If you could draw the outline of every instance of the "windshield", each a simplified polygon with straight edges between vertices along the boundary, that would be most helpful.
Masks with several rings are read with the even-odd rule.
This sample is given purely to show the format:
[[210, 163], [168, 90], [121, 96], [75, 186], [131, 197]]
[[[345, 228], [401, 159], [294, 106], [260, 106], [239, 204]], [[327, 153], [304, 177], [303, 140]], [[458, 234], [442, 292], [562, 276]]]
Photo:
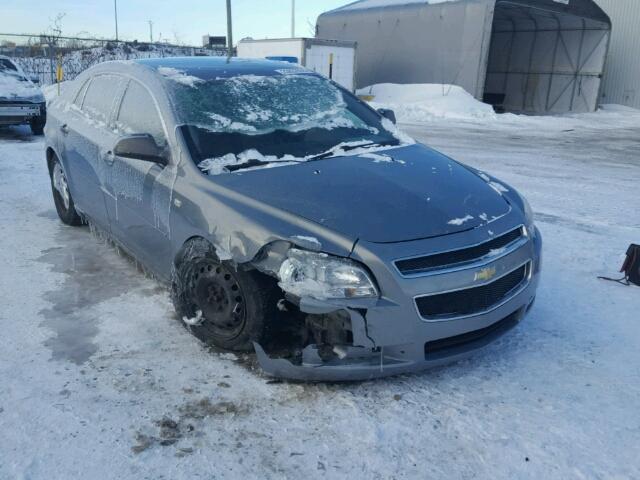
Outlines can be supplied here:
[[10, 71], [13, 72], [17, 72], [17, 67], [9, 60], [8, 59], [0, 58], [0, 72], [6, 72]]
[[176, 71], [162, 72], [168, 78], [179, 121], [194, 159], [207, 173], [218, 173], [269, 164], [305, 161], [321, 155], [365, 145], [395, 145], [400, 143], [383, 124], [380, 116], [353, 96], [322, 77], [308, 72], [270, 76], [246, 75], [205, 81]]

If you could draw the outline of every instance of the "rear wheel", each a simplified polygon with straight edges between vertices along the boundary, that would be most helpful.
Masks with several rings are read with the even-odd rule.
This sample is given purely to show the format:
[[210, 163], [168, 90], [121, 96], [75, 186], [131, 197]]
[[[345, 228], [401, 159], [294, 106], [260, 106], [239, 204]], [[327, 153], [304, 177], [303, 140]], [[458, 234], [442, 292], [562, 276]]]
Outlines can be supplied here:
[[260, 342], [264, 337], [269, 324], [276, 312], [277, 296], [277, 287], [271, 279], [256, 271], [245, 271], [237, 269], [219, 260], [213, 247], [206, 240], [200, 239], [190, 243], [176, 268], [172, 289], [174, 305], [181, 320], [195, 336], [204, 342], [224, 349], [236, 351], [252, 351], [253, 342]]
[[58, 159], [54, 157], [50, 175], [54, 203], [59, 217], [65, 224], [73, 226], [79, 226], [83, 224], [83, 220], [76, 210], [74, 202], [70, 192], [65, 174], [61, 164]]

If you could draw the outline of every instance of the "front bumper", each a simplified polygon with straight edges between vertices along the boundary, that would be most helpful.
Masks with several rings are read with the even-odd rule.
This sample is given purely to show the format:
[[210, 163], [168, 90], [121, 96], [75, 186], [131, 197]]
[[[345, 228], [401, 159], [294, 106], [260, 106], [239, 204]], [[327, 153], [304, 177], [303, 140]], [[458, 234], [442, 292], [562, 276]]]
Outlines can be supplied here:
[[[525, 245], [490, 264], [498, 271], [510, 271], [521, 264], [530, 264], [528, 280], [504, 301], [483, 313], [440, 321], [427, 321], [416, 312], [414, 298], [429, 289], [446, 290], [457, 282], [468, 281], [469, 272], [464, 269], [441, 276], [420, 278], [402, 278], [388, 266], [392, 264], [379, 250], [374, 254], [366, 245], [354, 254], [372, 269], [381, 286], [381, 291], [390, 293], [368, 308], [341, 306], [333, 307], [349, 314], [353, 331], [353, 344], [342, 348], [341, 355], [328, 359], [321, 356], [317, 345], [308, 345], [296, 361], [280, 358], [270, 358], [260, 345], [255, 344], [258, 361], [266, 374], [277, 377], [302, 381], [358, 381], [420, 371], [466, 358], [479, 349], [491, 343], [520, 323], [533, 306], [540, 277], [542, 240], [537, 228]], [[329, 311], [331, 306], [318, 304], [314, 306], [301, 306], [303, 311], [318, 313], [324, 308]], [[388, 253], [390, 257], [398, 258], [392, 247]], [[424, 245], [415, 245], [420, 250]], [[442, 248], [434, 244], [433, 248]]]

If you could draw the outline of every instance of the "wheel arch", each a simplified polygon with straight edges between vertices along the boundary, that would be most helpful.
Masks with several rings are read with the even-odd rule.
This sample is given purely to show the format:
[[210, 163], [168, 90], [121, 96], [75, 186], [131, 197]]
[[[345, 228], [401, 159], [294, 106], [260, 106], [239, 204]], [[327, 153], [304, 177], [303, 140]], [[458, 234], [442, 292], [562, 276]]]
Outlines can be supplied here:
[[51, 176], [53, 169], [54, 158], [60, 160], [60, 158], [56, 151], [55, 151], [53, 147], [49, 146], [46, 149], [46, 158], [48, 171]]
[[181, 246], [177, 251], [173, 259], [173, 267], [178, 268], [185, 257], [187, 251], [195, 245], [197, 244], [206, 245], [218, 256], [215, 244], [203, 236], [201, 235], [192, 235], [183, 242]]

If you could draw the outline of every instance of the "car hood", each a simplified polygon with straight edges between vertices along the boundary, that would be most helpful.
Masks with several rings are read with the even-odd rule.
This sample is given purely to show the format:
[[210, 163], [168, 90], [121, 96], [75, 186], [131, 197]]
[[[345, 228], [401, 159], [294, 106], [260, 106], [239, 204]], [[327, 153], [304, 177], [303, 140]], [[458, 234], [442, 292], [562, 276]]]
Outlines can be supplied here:
[[216, 176], [216, 181], [239, 193], [312, 221], [351, 238], [380, 243], [401, 242], [445, 235], [472, 229], [506, 215], [512, 207], [499, 192], [500, 186], [483, 179], [455, 161], [423, 145], [417, 144], [366, 154], [332, 158], [279, 168], [267, 168]]
[[27, 101], [37, 103], [44, 102], [44, 97], [40, 89], [34, 85], [31, 81], [18, 74], [2, 72], [0, 75], [0, 100]]

